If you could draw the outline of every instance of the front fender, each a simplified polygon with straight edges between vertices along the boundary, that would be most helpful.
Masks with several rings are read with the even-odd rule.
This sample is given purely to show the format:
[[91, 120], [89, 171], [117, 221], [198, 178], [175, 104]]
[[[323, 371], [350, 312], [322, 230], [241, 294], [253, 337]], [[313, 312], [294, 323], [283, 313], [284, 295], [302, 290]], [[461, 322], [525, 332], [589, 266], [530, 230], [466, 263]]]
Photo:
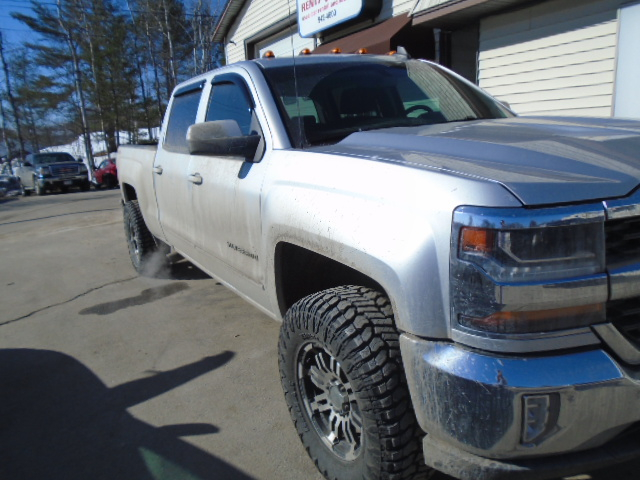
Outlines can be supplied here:
[[516, 200], [500, 186], [369, 160], [308, 152], [279, 152], [265, 182], [262, 208], [265, 248], [270, 255], [268, 262], [272, 266], [267, 285], [274, 285], [275, 246], [282, 242], [287, 242], [317, 253], [357, 270], [382, 286], [393, 304], [397, 325], [401, 331], [432, 338], [447, 338], [449, 334], [449, 256], [452, 209], [471, 200], [473, 196], [486, 198], [486, 189], [493, 193], [492, 203], [516, 204]]

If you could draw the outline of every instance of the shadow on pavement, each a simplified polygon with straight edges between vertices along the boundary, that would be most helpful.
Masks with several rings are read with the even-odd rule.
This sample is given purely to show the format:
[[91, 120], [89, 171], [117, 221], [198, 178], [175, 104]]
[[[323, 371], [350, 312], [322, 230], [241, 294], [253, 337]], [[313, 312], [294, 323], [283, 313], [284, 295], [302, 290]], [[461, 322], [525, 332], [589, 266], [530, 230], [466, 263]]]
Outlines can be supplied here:
[[150, 288], [143, 290], [140, 294], [123, 299], [99, 304], [84, 309], [79, 312], [80, 315], [96, 314], [99, 315], [108, 315], [120, 310], [135, 306], [145, 305], [188, 289], [189, 287], [187, 283], [174, 282], [172, 283]]
[[218, 428], [209, 424], [194, 424], [154, 427], [135, 418], [127, 412], [127, 408], [155, 397], [227, 363], [235, 354], [227, 351], [166, 372], [155, 372], [150, 376], [109, 388], [89, 369], [70, 356], [54, 351], [26, 349], [3, 349], [0, 353], [0, 479], [30, 479], [67, 480], [80, 479], [193, 480], [216, 479], [253, 480], [249, 476], [224, 461], [181, 440], [180, 436], [217, 433]]

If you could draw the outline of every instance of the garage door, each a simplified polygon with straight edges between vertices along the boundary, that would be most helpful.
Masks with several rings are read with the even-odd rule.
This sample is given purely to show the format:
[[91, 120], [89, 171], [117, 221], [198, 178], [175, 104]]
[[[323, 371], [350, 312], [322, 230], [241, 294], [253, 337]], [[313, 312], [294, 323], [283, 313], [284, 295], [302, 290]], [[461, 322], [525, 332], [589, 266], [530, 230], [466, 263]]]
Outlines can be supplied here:
[[487, 18], [481, 22], [478, 69], [478, 84], [493, 95], [509, 103], [518, 114], [555, 115], [610, 116], [612, 111], [615, 70], [617, 23], [617, 11], [620, 1], [594, 1], [578, 2], [566, 0], [556, 0], [506, 14]]

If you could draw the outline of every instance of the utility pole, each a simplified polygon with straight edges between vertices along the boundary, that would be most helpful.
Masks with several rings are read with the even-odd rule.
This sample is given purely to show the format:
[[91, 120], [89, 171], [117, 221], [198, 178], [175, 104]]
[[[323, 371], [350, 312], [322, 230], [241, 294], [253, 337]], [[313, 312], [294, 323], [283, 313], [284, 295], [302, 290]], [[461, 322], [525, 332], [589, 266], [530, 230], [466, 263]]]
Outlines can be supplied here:
[[7, 158], [9, 161], [12, 157], [12, 146], [9, 141], [7, 134], [7, 121], [4, 106], [1, 98], [0, 101], [0, 120], [2, 123], [2, 134], [3, 142], [7, 151]]
[[[19, 155], [21, 162], [24, 161], [24, 151], [25, 153], [24, 141], [22, 135], [19, 115], [12, 92], [10, 79], [8, 66], [5, 59], [3, 47], [3, 39], [2, 32], [0, 32], [0, 59], [2, 63], [5, 77], [5, 82], [7, 94], [14, 118], [20, 149]], [[7, 150], [9, 147], [7, 144]]]

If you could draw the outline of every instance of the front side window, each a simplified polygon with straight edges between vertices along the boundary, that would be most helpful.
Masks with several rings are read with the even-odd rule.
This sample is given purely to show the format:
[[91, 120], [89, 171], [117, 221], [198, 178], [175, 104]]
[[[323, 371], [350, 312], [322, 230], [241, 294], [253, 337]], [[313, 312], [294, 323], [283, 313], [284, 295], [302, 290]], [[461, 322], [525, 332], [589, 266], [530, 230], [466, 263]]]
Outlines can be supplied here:
[[198, 88], [174, 97], [169, 117], [168, 124], [163, 146], [167, 150], [180, 153], [188, 153], [188, 149], [186, 139], [186, 134], [189, 127], [196, 122], [196, 117], [199, 103], [201, 98], [202, 90]]
[[248, 100], [247, 95], [237, 83], [227, 82], [229, 83], [219, 83], [213, 85], [205, 121], [228, 120], [235, 120], [238, 124], [243, 135], [250, 135], [252, 132], [253, 110]]
[[[56, 163], [75, 162], [77, 161], [68, 153], [45, 153], [43, 154], [34, 154], [30, 156], [30, 161], [35, 165], [44, 165]], [[29, 156], [26, 160], [29, 161]]]

